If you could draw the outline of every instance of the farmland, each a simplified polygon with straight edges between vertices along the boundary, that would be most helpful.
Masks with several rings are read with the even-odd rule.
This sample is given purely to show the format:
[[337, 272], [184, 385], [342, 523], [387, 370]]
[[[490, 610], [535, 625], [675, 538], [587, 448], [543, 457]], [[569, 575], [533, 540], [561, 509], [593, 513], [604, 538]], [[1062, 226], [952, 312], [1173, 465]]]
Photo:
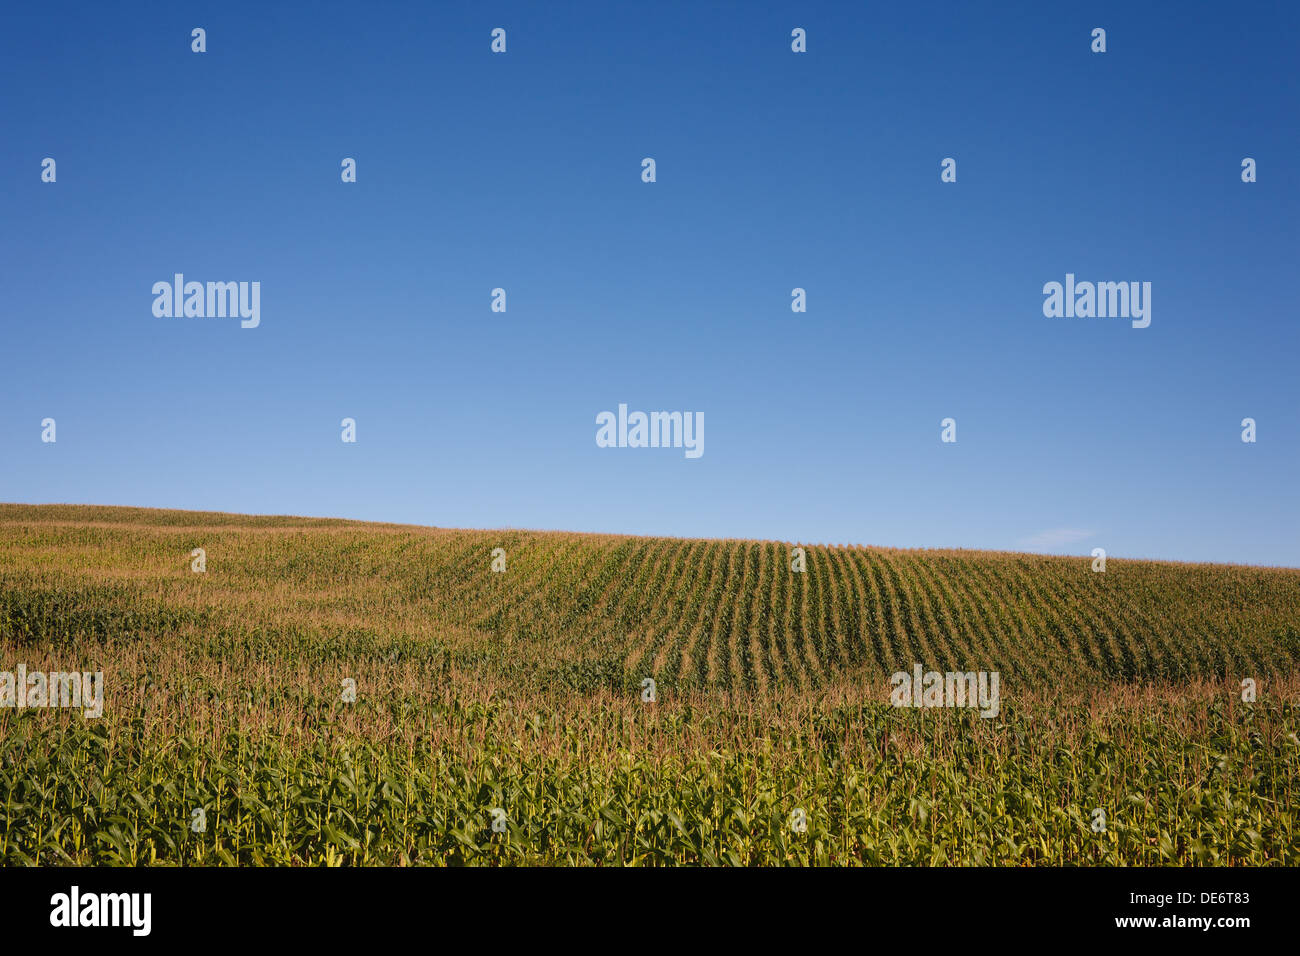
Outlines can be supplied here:
[[[806, 571], [791, 571], [791, 543], [435, 529], [326, 520], [74, 506], [0, 505], [0, 670], [103, 671], [104, 716], [46, 708], [0, 708], [0, 859], [6, 863], [297, 864], [1300, 864], [1294, 797], [1300, 780], [1300, 570], [1115, 560], [1096, 574], [1087, 559], [969, 551], [918, 551], [805, 545]], [[999, 672], [1002, 707], [992, 720], [970, 710], [890, 707], [890, 675], [919, 664], [928, 669]], [[1257, 681], [1258, 700], [1242, 702], [1242, 679]], [[644, 679], [655, 681], [655, 702], [642, 701]]]

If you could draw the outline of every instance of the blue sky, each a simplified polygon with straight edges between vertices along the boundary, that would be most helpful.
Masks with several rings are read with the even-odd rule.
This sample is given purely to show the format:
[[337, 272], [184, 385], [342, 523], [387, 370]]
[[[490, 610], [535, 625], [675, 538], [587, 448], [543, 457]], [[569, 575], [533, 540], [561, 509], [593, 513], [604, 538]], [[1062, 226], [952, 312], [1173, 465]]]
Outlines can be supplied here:
[[[4, 372], [0, 379], [0, 501], [94, 503], [330, 516], [459, 527], [516, 527], [903, 546], [988, 548], [1300, 566], [1300, 409], [1295, 298], [1298, 243], [1296, 4], [1178, 4], [968, 4], [315, 4], [305, 13], [253, 4], [7, 5], [0, 17], [0, 191]], [[1042, 286], [1069, 273], [1081, 280], [1152, 282], [1152, 322], [1044, 317]], [[260, 281], [262, 322], [153, 316], [151, 286], [180, 272], [192, 281]], [[597, 448], [595, 416], [618, 407], [703, 412], [706, 450]], [[492, 28], [507, 29], [507, 53], [489, 52]], [[357, 183], [340, 182], [341, 158], [357, 159]], [[942, 158], [957, 159], [957, 183], [940, 183]], [[191, 28], [207, 29], [207, 53], [191, 53]], [[792, 28], [807, 30], [808, 53], [790, 52]], [[508, 312], [489, 311], [492, 288], [506, 288]], [[1107, 53], [1090, 52], [1092, 28], [1107, 29]], [[57, 159], [57, 183], [40, 182], [42, 158]], [[1241, 182], [1242, 158], [1257, 159], [1258, 183]], [[807, 289], [808, 312], [791, 313], [792, 288]], [[1241, 442], [1241, 419], [1257, 419], [1258, 442]], [[942, 418], [957, 420], [957, 443], [940, 442]], [[340, 441], [342, 418], [356, 418], [358, 442]], [[40, 442], [44, 417], [57, 419], [57, 443]], [[656, 158], [657, 182], [640, 181], [645, 156]]]

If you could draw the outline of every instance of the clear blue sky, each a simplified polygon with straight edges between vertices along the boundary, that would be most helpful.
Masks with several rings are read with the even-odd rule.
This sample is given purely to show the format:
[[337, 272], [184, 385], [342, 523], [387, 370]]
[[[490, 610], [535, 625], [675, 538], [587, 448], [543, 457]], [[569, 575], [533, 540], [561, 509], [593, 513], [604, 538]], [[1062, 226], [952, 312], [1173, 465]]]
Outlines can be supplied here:
[[[303, 9], [223, 4], [7, 4], [0, 16], [0, 259], [5, 297], [0, 395], [0, 501], [93, 503], [331, 516], [460, 527], [521, 527], [922, 547], [998, 548], [1300, 566], [1300, 384], [1296, 301], [1300, 176], [1296, 51], [1300, 4], [888, 4], [320, 3]], [[704, 412], [705, 451], [597, 448], [595, 415], [618, 406]], [[1082, 280], [1152, 282], [1152, 322], [1044, 317], [1042, 285], [1070, 272]], [[260, 281], [261, 323], [153, 316], [151, 286], [179, 272], [197, 281]], [[507, 54], [489, 52], [491, 28], [507, 29]], [[956, 418], [958, 443], [940, 443], [940, 419]], [[341, 158], [357, 159], [358, 183], [340, 182]], [[942, 158], [957, 159], [958, 183], [940, 183]], [[791, 313], [791, 288], [807, 289], [808, 313]], [[808, 53], [790, 52], [792, 28], [807, 29]], [[508, 312], [490, 312], [490, 290], [507, 289]], [[57, 444], [40, 442], [42, 418], [57, 419]], [[208, 52], [191, 53], [191, 28], [206, 28]], [[357, 444], [339, 440], [343, 417], [357, 419]], [[1258, 183], [1240, 182], [1245, 156], [1258, 160]], [[40, 182], [40, 161], [57, 159], [57, 183]], [[657, 183], [640, 181], [644, 156], [657, 159]], [[1239, 440], [1246, 416], [1258, 421], [1258, 443]], [[1096, 26], [1107, 29], [1107, 53], [1089, 51]]]

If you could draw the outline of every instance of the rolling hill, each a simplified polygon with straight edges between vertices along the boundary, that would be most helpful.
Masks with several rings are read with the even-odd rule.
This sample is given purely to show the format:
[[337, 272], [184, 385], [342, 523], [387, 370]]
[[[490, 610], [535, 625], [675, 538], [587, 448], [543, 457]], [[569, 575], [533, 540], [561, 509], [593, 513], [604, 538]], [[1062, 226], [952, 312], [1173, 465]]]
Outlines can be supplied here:
[[[1105, 572], [1093, 572], [1091, 559], [973, 551], [918, 551], [805, 545], [805, 572], [791, 571], [791, 544], [752, 541], [667, 539], [520, 531], [463, 531], [325, 520], [92, 507], [0, 505], [0, 623], [14, 638], [126, 640], [162, 635], [251, 646], [262, 642], [312, 658], [350, 653], [445, 654], [453, 666], [528, 685], [558, 682], [586, 690], [635, 686], [648, 675], [663, 687], [757, 691], [778, 687], [817, 688], [846, 675], [872, 679], [913, 668], [999, 671], [1012, 683], [1169, 681], [1291, 671], [1300, 663], [1300, 570], [1108, 560]], [[192, 550], [205, 551], [206, 571], [194, 573]]]
[[[1003, 553], [804, 546], [805, 571], [792, 571], [790, 543], [439, 529], [324, 520], [98, 507], [0, 505], [0, 861], [6, 864], [413, 865], [438, 864], [1294, 865], [1300, 861], [1295, 795], [1300, 788], [1300, 570], [1110, 560], [1101, 574], [1085, 559]], [[892, 707], [889, 675], [915, 668], [1000, 673], [999, 708]], [[54, 690], [14, 697], [37, 674], [77, 675], [102, 692], [101, 708], [47, 707]]]

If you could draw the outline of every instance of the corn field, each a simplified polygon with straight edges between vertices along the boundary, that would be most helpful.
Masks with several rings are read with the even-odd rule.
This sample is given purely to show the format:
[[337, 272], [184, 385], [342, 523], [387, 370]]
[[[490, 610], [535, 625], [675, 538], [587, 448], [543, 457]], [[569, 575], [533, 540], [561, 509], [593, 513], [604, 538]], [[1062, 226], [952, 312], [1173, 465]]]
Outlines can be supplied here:
[[[805, 545], [806, 571], [791, 571], [791, 544], [500, 531], [460, 531], [321, 520], [70, 506], [0, 505], [0, 670], [103, 672], [103, 716], [68, 709], [0, 707], [0, 860], [11, 865], [105, 864], [376, 865], [859, 865], [1298, 865], [1293, 799], [1300, 770], [1300, 570], [1115, 560], [1097, 574], [1085, 558]], [[1000, 672], [1001, 709], [991, 720], [970, 709], [891, 707], [890, 674], [928, 669]], [[1242, 700], [1245, 678], [1257, 682], [1258, 699]], [[646, 678], [654, 680], [655, 701], [642, 700]]]

